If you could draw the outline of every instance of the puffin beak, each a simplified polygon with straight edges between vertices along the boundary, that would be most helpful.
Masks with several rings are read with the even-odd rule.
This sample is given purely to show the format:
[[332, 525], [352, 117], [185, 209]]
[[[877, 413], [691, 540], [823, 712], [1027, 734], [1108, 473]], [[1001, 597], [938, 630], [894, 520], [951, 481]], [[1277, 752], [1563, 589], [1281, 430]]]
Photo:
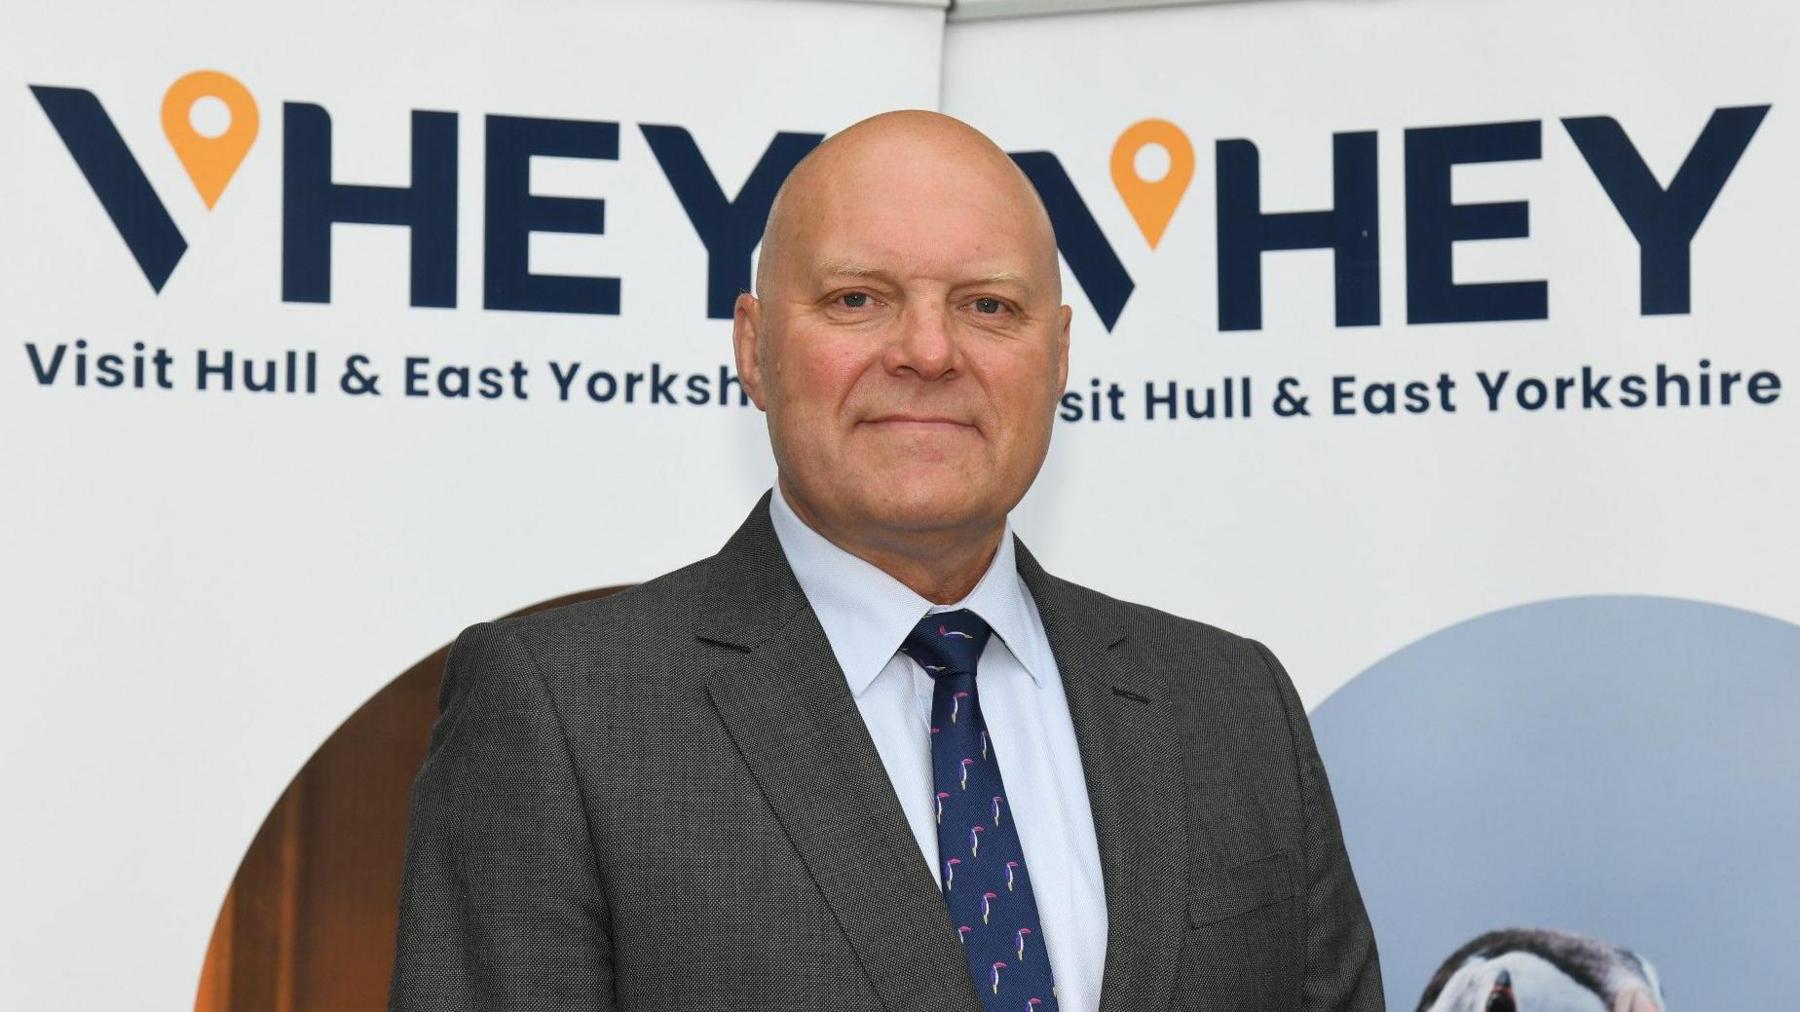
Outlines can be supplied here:
[[1643, 989], [1632, 987], [1618, 993], [1613, 1003], [1612, 1012], [1662, 1012]]
[[1485, 1007], [1485, 1012], [1517, 1012], [1517, 1007], [1512, 988], [1512, 983], [1509, 971], [1502, 969], [1497, 976], [1491, 989]]

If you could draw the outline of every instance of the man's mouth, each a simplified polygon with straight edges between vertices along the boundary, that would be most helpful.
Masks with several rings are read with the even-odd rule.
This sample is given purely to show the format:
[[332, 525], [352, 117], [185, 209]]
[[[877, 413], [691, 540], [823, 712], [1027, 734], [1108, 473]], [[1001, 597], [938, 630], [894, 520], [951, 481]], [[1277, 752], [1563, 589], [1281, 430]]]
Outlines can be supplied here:
[[874, 425], [899, 429], [917, 429], [921, 431], [937, 431], [972, 430], [976, 428], [972, 423], [945, 416], [920, 413], [891, 413], [865, 419], [864, 424]]

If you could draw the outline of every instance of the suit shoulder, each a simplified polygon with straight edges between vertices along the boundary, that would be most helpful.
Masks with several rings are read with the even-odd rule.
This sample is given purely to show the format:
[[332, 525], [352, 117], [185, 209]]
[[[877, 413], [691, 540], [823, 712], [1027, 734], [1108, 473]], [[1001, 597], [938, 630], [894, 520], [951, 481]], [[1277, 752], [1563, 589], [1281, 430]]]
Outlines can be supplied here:
[[491, 627], [492, 633], [517, 637], [529, 649], [552, 648], [568, 642], [594, 639], [615, 640], [622, 635], [654, 638], [665, 624], [686, 624], [704, 588], [707, 560], [702, 560], [639, 584], [629, 585], [600, 597], [593, 597], [550, 608], [506, 617], [475, 627]]
[[[699, 646], [690, 629], [707, 581], [704, 560], [609, 595], [472, 625], [452, 644], [444, 676], [444, 699], [459, 689], [504, 682], [512, 687], [500, 691], [544, 692], [562, 708], [578, 707], [588, 720], [629, 720], [636, 709], [674, 692], [693, 697], [694, 650]], [[542, 690], [530, 689], [530, 682], [541, 683]]]
[[1273, 659], [1261, 642], [1211, 624], [1140, 603], [1125, 600], [1077, 584], [1059, 581], [1068, 598], [1080, 611], [1117, 626], [1136, 653], [1165, 670], [1178, 671], [1204, 666], [1218, 673], [1229, 673], [1248, 686], [1268, 687]]
[[1082, 585], [1052, 577], [1081, 611], [1112, 622], [1134, 637], [1175, 640], [1190, 646], [1205, 644], [1253, 652], [1258, 645], [1256, 641], [1203, 621], [1179, 615], [1151, 606], [1119, 598]]

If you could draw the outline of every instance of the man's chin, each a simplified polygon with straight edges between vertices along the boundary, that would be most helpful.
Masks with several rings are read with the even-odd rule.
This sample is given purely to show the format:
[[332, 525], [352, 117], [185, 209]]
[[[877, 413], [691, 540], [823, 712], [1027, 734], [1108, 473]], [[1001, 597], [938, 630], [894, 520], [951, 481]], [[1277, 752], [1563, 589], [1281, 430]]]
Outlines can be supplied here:
[[906, 490], [900, 495], [885, 498], [871, 511], [876, 522], [892, 530], [923, 534], [939, 531], [965, 531], [1001, 522], [1004, 518], [991, 516], [981, 503], [970, 498], [966, 487], [954, 484], [917, 483], [900, 487]]

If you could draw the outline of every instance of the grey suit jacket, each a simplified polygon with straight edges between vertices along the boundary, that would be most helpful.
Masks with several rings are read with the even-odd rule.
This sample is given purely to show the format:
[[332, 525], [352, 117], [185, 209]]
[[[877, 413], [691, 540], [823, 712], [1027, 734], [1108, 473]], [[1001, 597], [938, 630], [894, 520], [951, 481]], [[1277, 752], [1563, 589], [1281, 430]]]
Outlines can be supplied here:
[[[787, 564], [769, 521], [766, 496], [718, 555], [615, 596], [465, 630], [449, 654], [428, 758], [414, 782], [391, 1010], [947, 1010], [981, 1012], [958, 938], [822, 629]], [[1375, 944], [1341, 839], [1337, 816], [1303, 710], [1285, 671], [1261, 644], [1053, 578], [1020, 546], [1017, 566], [1039, 608], [1065, 684], [1098, 834], [1109, 923], [1101, 1004], [1105, 1012], [1164, 1010], [1380, 1010], [1383, 1004]]]

